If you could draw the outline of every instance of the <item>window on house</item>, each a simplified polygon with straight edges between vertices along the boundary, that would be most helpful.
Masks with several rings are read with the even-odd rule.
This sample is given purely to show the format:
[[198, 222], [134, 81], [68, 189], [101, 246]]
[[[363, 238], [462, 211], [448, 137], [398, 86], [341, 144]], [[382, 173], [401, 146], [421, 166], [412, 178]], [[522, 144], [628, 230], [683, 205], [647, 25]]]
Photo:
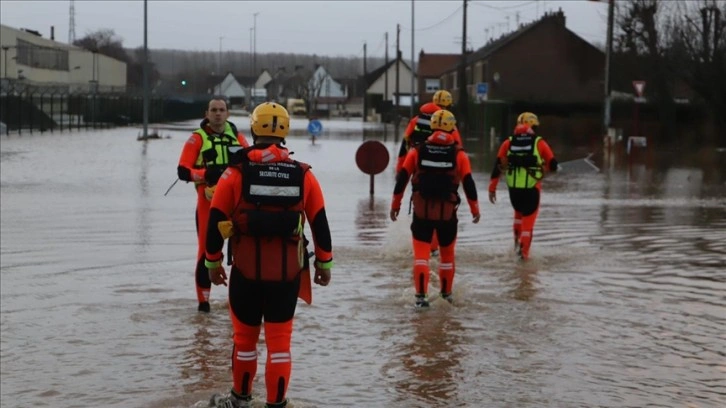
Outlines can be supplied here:
[[457, 73], [455, 72], [454, 72], [450, 74], [451, 82], [452, 84], [451, 89], [458, 89]]
[[488, 82], [487, 77], [488, 79], [487, 72], [488, 64], [486, 63], [482, 63], [481, 68], [481, 81], [484, 82]]
[[440, 80], [436, 78], [430, 79], [432, 78], [427, 78], [425, 81], [425, 91], [428, 93], [433, 93], [439, 90], [440, 88]]

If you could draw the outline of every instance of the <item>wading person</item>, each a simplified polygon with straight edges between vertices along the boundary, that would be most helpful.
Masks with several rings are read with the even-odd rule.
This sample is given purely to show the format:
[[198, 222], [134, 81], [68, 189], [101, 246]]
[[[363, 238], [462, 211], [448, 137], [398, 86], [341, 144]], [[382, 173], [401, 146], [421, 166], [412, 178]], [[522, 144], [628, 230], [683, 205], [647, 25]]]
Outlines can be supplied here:
[[242, 132], [238, 132], [234, 124], [228, 121], [229, 114], [227, 102], [221, 97], [214, 97], [209, 101], [204, 120], [200, 124], [200, 128], [193, 132], [183, 147], [177, 169], [179, 179], [188, 182], [194, 182], [197, 198], [195, 221], [198, 240], [195, 273], [195, 285], [199, 312], [210, 312], [209, 300], [211, 285], [208, 273], [204, 263], [206, 233], [211, 197], [218, 179], [228, 164], [229, 157], [227, 149], [230, 146], [249, 146]]
[[397, 221], [405, 189], [410, 179], [412, 184], [413, 218], [411, 225], [414, 258], [413, 277], [416, 294], [415, 307], [429, 307], [427, 291], [430, 275], [429, 265], [431, 241], [434, 234], [438, 236], [440, 248], [440, 261], [438, 271], [441, 297], [453, 303], [452, 289], [455, 272], [455, 246], [458, 227], [457, 210], [461, 200], [457, 190], [461, 183], [475, 224], [480, 218], [476, 187], [471, 172], [470, 161], [460, 145], [456, 143], [452, 135], [456, 123], [454, 115], [447, 110], [439, 110], [431, 116], [431, 127], [434, 131], [425, 142], [411, 149], [407, 154], [401, 170], [397, 173], [390, 213], [391, 221]]
[[222, 264], [224, 238], [229, 237], [232, 252], [232, 265], [229, 277], [229, 307], [233, 330], [232, 375], [233, 382], [230, 394], [212, 396], [210, 407], [247, 407], [251, 400], [253, 382], [257, 371], [257, 345], [260, 332], [264, 328], [267, 357], [265, 371], [267, 407], [282, 407], [287, 405], [286, 393], [291, 375], [292, 359], [290, 348], [297, 297], [305, 298], [306, 289], [309, 302], [310, 280], [307, 270], [307, 251], [303, 234], [305, 223], [309, 222], [315, 248], [315, 284], [328, 286], [333, 259], [330, 231], [326, 215], [322, 190], [309, 165], [291, 159], [288, 150], [282, 146], [288, 133], [290, 120], [287, 110], [279, 104], [267, 102], [257, 106], [251, 115], [251, 131], [254, 145], [234, 154], [230, 165], [220, 179], [211, 203], [207, 241], [206, 265], [214, 285], [227, 284], [227, 276]]
[[[432, 101], [422, 105], [419, 109], [419, 113], [411, 118], [404, 132], [403, 139], [399, 150], [395, 172], [397, 173], [400, 171], [408, 151], [427, 140], [430, 135], [434, 132], [431, 126], [431, 116], [437, 111], [443, 109], [448, 109], [453, 103], [452, 95], [447, 90], [438, 90], [433, 94]], [[451, 134], [458, 146], [463, 146], [458, 129], [455, 126]], [[436, 234], [433, 235], [431, 249], [432, 255], [436, 255], [439, 247]]]
[[542, 137], [536, 135], [536, 129], [539, 125], [539, 121], [536, 115], [530, 112], [526, 112], [519, 115], [513, 135], [503, 141], [498, 151], [497, 158], [491, 174], [490, 183], [488, 188], [489, 200], [492, 204], [496, 203], [496, 190], [501, 174], [505, 175], [511, 203], [514, 209], [513, 233], [514, 237], [514, 249], [523, 261], [529, 258], [534, 226], [538, 214], [541, 191], [541, 181], [547, 171], [557, 171], [558, 163], [550, 147]]

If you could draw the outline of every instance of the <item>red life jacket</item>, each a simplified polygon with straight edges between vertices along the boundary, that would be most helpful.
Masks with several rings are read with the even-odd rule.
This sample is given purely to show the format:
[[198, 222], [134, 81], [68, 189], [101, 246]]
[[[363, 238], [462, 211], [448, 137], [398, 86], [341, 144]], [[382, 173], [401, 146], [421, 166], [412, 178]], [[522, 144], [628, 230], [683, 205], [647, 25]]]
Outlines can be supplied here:
[[457, 208], [461, 201], [457, 191], [461, 181], [457, 173], [457, 156], [461, 147], [455, 144], [444, 145], [427, 142], [418, 147], [418, 162], [412, 178], [412, 196], [415, 215], [420, 218], [429, 220], [442, 221], [451, 220], [455, 216]]
[[243, 173], [242, 196], [231, 217], [234, 226], [235, 234], [230, 240], [232, 248], [234, 266], [248, 279], [262, 281], [290, 281], [295, 279], [303, 268], [306, 254], [306, 249], [304, 245], [303, 232], [305, 220], [303, 198], [305, 173], [311, 166], [290, 159], [274, 162], [253, 162], [248, 159], [234, 165]]

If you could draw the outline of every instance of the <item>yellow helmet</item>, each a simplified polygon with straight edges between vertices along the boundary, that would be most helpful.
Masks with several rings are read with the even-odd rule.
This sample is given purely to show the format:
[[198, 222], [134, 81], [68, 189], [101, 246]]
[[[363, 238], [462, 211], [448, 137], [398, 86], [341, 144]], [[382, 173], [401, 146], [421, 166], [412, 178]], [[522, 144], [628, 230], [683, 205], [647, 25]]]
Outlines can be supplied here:
[[451, 106], [453, 102], [453, 99], [451, 93], [445, 90], [438, 90], [433, 94], [432, 102], [437, 105], [444, 108]]
[[530, 126], [539, 126], [540, 124], [538, 118], [534, 113], [528, 112], [523, 112], [518, 116], [517, 120], [517, 124], [526, 124]]
[[431, 124], [430, 126], [432, 130], [443, 130], [447, 132], [450, 132], [454, 130], [456, 123], [455, 117], [452, 112], [443, 109], [437, 111], [432, 115], [431, 120]]
[[255, 136], [270, 136], [274, 137], [285, 138], [289, 131], [290, 117], [288, 112], [282, 105], [272, 102], [266, 102], [257, 106], [252, 113], [250, 117], [251, 129]]

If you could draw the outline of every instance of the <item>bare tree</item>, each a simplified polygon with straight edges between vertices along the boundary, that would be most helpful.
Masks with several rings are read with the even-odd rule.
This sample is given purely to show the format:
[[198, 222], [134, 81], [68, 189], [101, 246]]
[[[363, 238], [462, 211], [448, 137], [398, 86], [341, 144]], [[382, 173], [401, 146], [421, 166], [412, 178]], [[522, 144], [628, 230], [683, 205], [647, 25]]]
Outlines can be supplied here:
[[[75, 41], [74, 45], [121, 61], [127, 63], [127, 85], [131, 88], [141, 88], [143, 79], [143, 48], [138, 48], [133, 51], [133, 57], [123, 46], [123, 40], [117, 36], [114, 30], [110, 29], [102, 29], [87, 34], [83, 37]], [[152, 62], [149, 62], [150, 73], [149, 80], [150, 84], [154, 84], [159, 78], [159, 73]]]
[[131, 61], [128, 54], [123, 47], [123, 40], [117, 36], [114, 30], [110, 29], [101, 29], [96, 31], [87, 33], [85, 36], [73, 42], [73, 44], [77, 46], [93, 52], [97, 52], [103, 55], [125, 62]]
[[675, 128], [676, 112], [675, 102], [673, 98], [673, 90], [677, 79], [666, 63], [667, 44], [663, 39], [663, 29], [668, 18], [672, 14], [672, 9], [667, 8], [669, 3], [655, 0], [632, 0], [619, 4], [617, 23], [620, 33], [616, 39], [616, 50], [623, 54], [630, 64], [631, 71], [643, 79], [647, 76], [649, 93], [657, 106], [661, 123], [665, 124], [663, 137], [671, 140], [675, 135], [671, 133]]
[[[723, 114], [726, 110], [726, 1], [703, 0], [699, 2], [684, 2], [680, 4], [681, 18], [677, 23], [670, 26], [669, 39], [669, 57], [671, 65], [675, 67], [680, 76], [705, 102], [716, 129], [724, 129], [726, 125], [726, 118]], [[722, 135], [722, 132], [713, 132]]]
[[617, 26], [619, 33], [616, 38], [615, 48], [623, 60], [623, 68], [638, 73], [648, 80], [650, 93], [655, 99], [661, 120], [665, 125], [665, 136], [672, 139], [670, 132], [676, 119], [673, 92], [679, 82], [687, 85], [696, 95], [696, 103], [703, 103], [717, 129], [726, 127], [726, 119], [722, 113], [726, 110], [726, 35], [726, 0], [710, 0], [671, 2], [652, 0], [629, 0], [618, 2], [618, 13]]

